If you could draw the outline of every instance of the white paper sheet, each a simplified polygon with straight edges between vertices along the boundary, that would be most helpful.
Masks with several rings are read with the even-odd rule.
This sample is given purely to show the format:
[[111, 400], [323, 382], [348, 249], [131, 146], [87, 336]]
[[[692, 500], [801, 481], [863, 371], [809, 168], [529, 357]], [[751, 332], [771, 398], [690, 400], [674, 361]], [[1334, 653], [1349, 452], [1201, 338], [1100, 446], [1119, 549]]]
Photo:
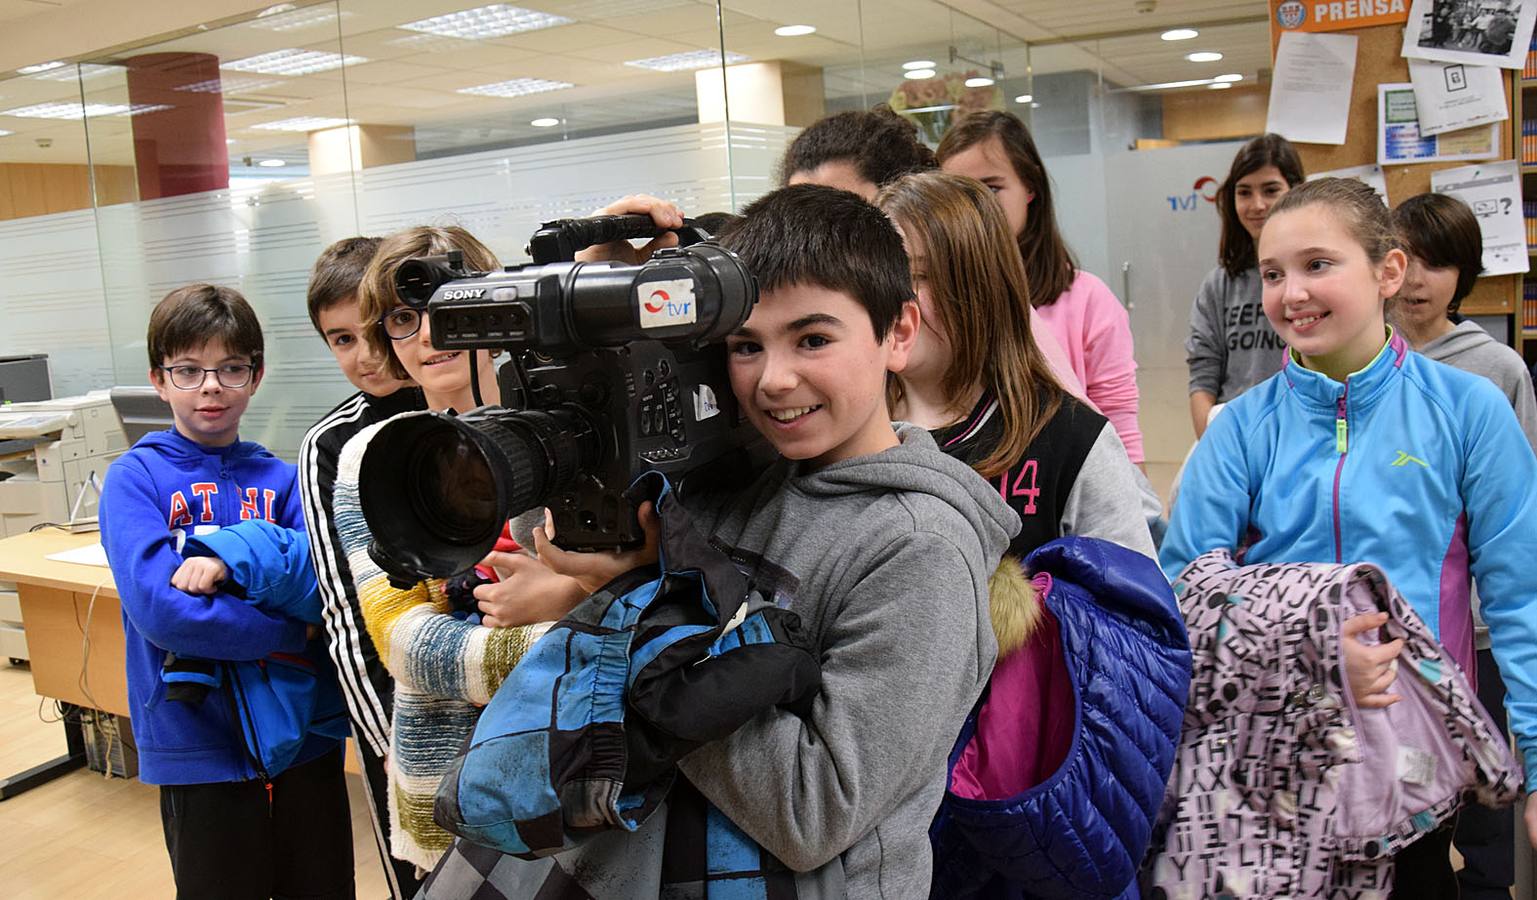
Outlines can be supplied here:
[[1439, 161], [1458, 161], [1491, 159], [1500, 156], [1499, 138], [1501, 126], [1497, 123], [1430, 136], [1420, 134], [1413, 86], [1408, 83], [1391, 83], [1378, 85], [1378, 162], [1383, 165]]
[[1373, 188], [1385, 205], [1389, 205], [1387, 197], [1387, 189], [1385, 175], [1380, 165], [1372, 164], [1358, 166], [1314, 173], [1306, 177], [1308, 181], [1326, 177], [1354, 178], [1363, 182]]
[[1471, 208], [1479, 222], [1483, 241], [1483, 276], [1524, 273], [1530, 270], [1522, 208], [1521, 177], [1518, 163], [1513, 160], [1440, 170], [1431, 174], [1432, 191], [1460, 198]]
[[1524, 65], [1534, 25], [1537, 20], [1537, 0], [1413, 0], [1404, 32], [1402, 55], [1407, 58], [1521, 69]]
[[77, 548], [45, 555], [47, 559], [72, 563], [104, 567], [108, 567], [109, 563], [103, 545], [99, 542]]
[[1346, 136], [1358, 40], [1355, 35], [1297, 32], [1285, 32], [1280, 37], [1272, 80], [1266, 131], [1279, 134], [1294, 142], [1329, 144], [1344, 144]]
[[1421, 135], [1435, 135], [1509, 119], [1509, 114], [1504, 97], [1502, 73], [1496, 67], [1410, 60], [1408, 66], [1415, 97]]

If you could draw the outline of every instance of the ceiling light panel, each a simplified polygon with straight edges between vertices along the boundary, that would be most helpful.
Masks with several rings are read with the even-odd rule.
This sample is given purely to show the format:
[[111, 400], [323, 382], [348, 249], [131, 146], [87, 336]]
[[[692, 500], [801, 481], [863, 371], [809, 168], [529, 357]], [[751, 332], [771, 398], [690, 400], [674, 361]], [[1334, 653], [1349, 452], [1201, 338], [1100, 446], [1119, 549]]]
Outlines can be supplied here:
[[284, 119], [256, 124], [247, 126], [254, 130], [280, 131], [287, 132], [308, 132], [322, 130], [352, 124], [352, 120], [344, 118], [305, 116]]
[[78, 80], [85, 80], [116, 72], [120, 73], [126, 71], [121, 67], [86, 63], [77, 66], [51, 67], [45, 71], [28, 76], [34, 80], [41, 80], [59, 82], [72, 82]]
[[22, 67], [16, 70], [18, 74], [29, 75], [56, 69], [66, 65], [63, 61], [51, 61], [49, 62]]
[[366, 62], [366, 58], [320, 51], [287, 48], [220, 64], [221, 69], [269, 75], [296, 76], [311, 74]]
[[1160, 35], [1161, 39], [1165, 41], [1177, 41], [1193, 39], [1199, 36], [1199, 31], [1187, 28], [1167, 30]]
[[775, 35], [783, 37], [792, 37], [809, 35], [815, 33], [817, 29], [813, 26], [809, 25], [784, 25], [775, 29]]
[[0, 129], [0, 137], [6, 136], [14, 134], [14, 132], [8, 130]]
[[571, 88], [576, 85], [568, 82], [531, 78], [519, 78], [506, 81], [458, 89], [456, 93], [505, 98], [510, 98]]
[[261, 15], [256, 19], [246, 23], [249, 27], [278, 33], [301, 30], [335, 21], [339, 16], [331, 6], [317, 6], [273, 13], [269, 12]]
[[87, 103], [83, 105], [77, 102], [53, 102], [3, 110], [0, 110], [0, 115], [4, 115], [25, 118], [58, 119], [63, 120], [105, 116], [138, 115], [172, 108], [170, 106], [155, 104], [121, 104]]
[[1185, 59], [1191, 62], [1200, 63], [1221, 61], [1224, 58], [1222, 53], [1213, 51], [1198, 51], [1186, 55]]
[[491, 39], [511, 34], [572, 24], [574, 20], [565, 17], [505, 4], [492, 4], [486, 6], [450, 13], [399, 25], [397, 28], [445, 37], [473, 40]]
[[739, 53], [727, 52], [722, 60], [722, 54], [717, 50], [697, 50], [656, 57], [626, 61], [623, 65], [662, 72], [673, 72], [694, 70], [728, 64], [734, 64], [748, 61], [749, 57]]

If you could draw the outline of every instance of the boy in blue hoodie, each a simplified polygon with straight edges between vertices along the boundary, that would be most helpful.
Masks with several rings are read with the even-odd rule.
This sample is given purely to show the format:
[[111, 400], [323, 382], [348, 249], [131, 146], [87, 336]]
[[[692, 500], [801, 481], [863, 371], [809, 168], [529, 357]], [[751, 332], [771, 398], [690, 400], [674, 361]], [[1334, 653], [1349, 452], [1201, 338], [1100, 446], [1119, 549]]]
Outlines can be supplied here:
[[[160, 785], [162, 822], [179, 898], [353, 897], [352, 839], [340, 740], [310, 732], [287, 767], [270, 773], [248, 748], [230, 677], [241, 664], [316, 666], [322, 680], [332, 678], [315, 626], [274, 611], [272, 588], [302, 567], [280, 549], [233, 558], [234, 541], [209, 540], [220, 528], [258, 519], [300, 533], [300, 541], [272, 541], [267, 546], [301, 548], [304, 525], [294, 468], [256, 444], [237, 440], [240, 419], [262, 378], [263, 338], [255, 314], [239, 293], [229, 289], [200, 283], [171, 291], [151, 313], [147, 338], [151, 382], [172, 408], [175, 428], [146, 436], [111, 466], [101, 504], [102, 539], [121, 595], [126, 642], [127, 681], [142, 782]], [[172, 700], [163, 672], [183, 657], [217, 662], [216, 687], [200, 699]], [[185, 554], [221, 552], [227, 559]]]

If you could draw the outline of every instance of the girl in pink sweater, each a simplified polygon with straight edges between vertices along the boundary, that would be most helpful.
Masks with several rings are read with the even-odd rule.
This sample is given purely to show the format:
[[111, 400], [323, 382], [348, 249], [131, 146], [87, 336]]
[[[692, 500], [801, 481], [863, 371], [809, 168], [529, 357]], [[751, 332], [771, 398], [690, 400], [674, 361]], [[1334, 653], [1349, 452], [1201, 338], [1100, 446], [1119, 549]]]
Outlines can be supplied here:
[[1122, 304], [1100, 279], [1077, 268], [1055, 223], [1049, 179], [1030, 132], [1018, 118], [1006, 112], [989, 111], [972, 115], [949, 130], [936, 153], [943, 171], [971, 176], [990, 188], [1002, 205], [1015, 235], [1025, 264], [1031, 299], [1039, 322], [1066, 352], [1068, 364], [1086, 389], [1088, 401], [1110, 420], [1134, 464], [1144, 460], [1142, 438], [1137, 418], [1139, 397], [1129, 318]]
[[[848, 190], [873, 203], [880, 188], [905, 174], [929, 170], [936, 166], [933, 152], [918, 139], [916, 126], [883, 104], [867, 111], [847, 111], [824, 117], [801, 132], [787, 149], [779, 169], [782, 185], [812, 183]], [[1093, 405], [1080, 374], [1085, 370], [1067, 353], [1043, 315], [1032, 307], [1029, 327], [1051, 370], [1062, 386], [1077, 398]], [[1135, 386], [1133, 382], [1132, 429], [1135, 434]], [[1141, 461], [1139, 436], [1135, 460]]]

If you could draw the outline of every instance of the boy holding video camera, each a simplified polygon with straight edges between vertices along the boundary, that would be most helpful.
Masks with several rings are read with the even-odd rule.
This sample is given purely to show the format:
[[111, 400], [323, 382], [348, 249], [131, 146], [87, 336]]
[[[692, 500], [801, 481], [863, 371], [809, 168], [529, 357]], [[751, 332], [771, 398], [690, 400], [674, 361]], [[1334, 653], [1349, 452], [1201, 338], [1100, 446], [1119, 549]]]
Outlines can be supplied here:
[[[905, 368], [921, 324], [901, 237], [881, 212], [850, 192], [803, 184], [775, 191], [750, 205], [723, 241], [759, 280], [760, 297], [747, 322], [726, 339], [730, 382], [744, 414], [780, 458], [729, 487], [682, 484], [680, 496], [696, 526], [746, 570], [757, 588], [787, 599], [819, 653], [823, 683], [804, 717], [777, 707], [762, 713], [732, 735], [684, 756], [679, 767], [692, 786], [763, 850], [822, 889], [838, 884], [840, 897], [927, 896], [932, 863], [927, 831], [945, 788], [948, 754], [993, 665], [996, 647], [989, 619], [987, 581], [1020, 523], [991, 485], [939, 449], [923, 429], [891, 425], [886, 392], [887, 375]], [[658, 814], [632, 835], [616, 833], [554, 857], [525, 863], [506, 856], [483, 881], [504, 897], [536, 896], [543, 890], [603, 897], [652, 897], [683, 886], [679, 859], [663, 860], [654, 879], [621, 868], [672, 837]], [[623, 573], [635, 556], [563, 551], [539, 528], [534, 537], [541, 561], [593, 591]], [[451, 855], [427, 884], [427, 898], [486, 896]], [[663, 228], [683, 224], [672, 206], [644, 197], [621, 200], [605, 213], [648, 213]]]

